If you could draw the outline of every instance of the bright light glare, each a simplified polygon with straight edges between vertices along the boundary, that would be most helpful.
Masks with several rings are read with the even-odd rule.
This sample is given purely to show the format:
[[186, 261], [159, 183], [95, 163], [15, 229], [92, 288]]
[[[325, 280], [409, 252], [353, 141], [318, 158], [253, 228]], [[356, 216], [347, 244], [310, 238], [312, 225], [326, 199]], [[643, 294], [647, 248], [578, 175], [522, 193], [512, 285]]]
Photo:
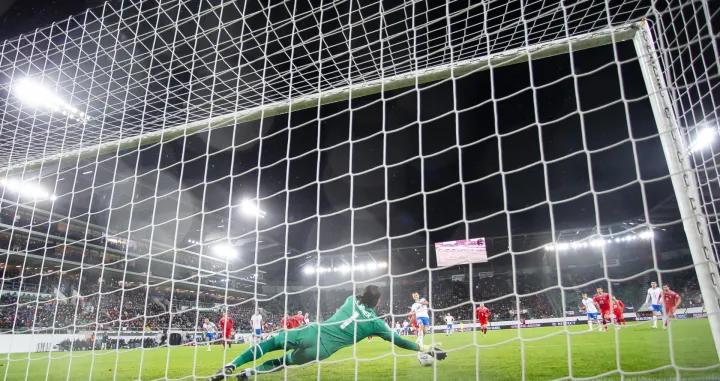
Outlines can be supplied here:
[[219, 256], [226, 257], [234, 257], [238, 254], [237, 253], [233, 247], [231, 245], [227, 244], [218, 244], [213, 247], [213, 249], [214, 253]]
[[302, 271], [307, 275], [316, 273], [320, 274], [332, 272], [348, 273], [351, 272], [368, 270], [369, 271], [380, 269], [387, 268], [388, 264], [385, 262], [370, 262], [365, 264], [359, 264], [352, 266], [346, 264], [336, 267], [328, 268], [330, 267], [323, 267], [321, 266], [316, 268], [312, 266], [304, 267]]
[[68, 115], [72, 118], [78, 120], [88, 120], [87, 116], [76, 108], [64, 101], [48, 88], [35, 80], [31, 78], [21, 78], [13, 84], [13, 93], [26, 105], [43, 110], [54, 112], [60, 112], [64, 115]]
[[249, 216], [256, 216], [260, 218], [265, 217], [265, 212], [259, 209], [253, 200], [246, 199], [241, 202], [240, 206], [243, 213]]
[[44, 200], [48, 199], [52, 201], [56, 200], [56, 195], [51, 195], [46, 191], [33, 182], [24, 182], [14, 179], [1, 178], [0, 181], [0, 186], [4, 187], [6, 191], [18, 194], [20, 197], [33, 200]]
[[717, 131], [715, 128], [707, 127], [702, 129], [697, 132], [695, 140], [691, 143], [689, 148], [693, 152], [697, 152], [706, 148], [710, 146], [715, 139], [717, 135]]
[[588, 244], [587, 240], [583, 242], [559, 243], [555, 245], [551, 244], [547, 244], [543, 247], [545, 251], [553, 251], [560, 252], [569, 250], [571, 248], [575, 249], [591, 247], [594, 248], [599, 248], [613, 243], [617, 243], [635, 241], [639, 239], [644, 240], [652, 240], [655, 235], [654, 231], [652, 229], [644, 231], [637, 234], [631, 233], [621, 237], [610, 238], [606, 239], [598, 238], [590, 240]]
[[71, 106], [63, 101], [52, 92], [41, 84], [30, 78], [22, 78], [16, 82], [13, 88], [16, 96], [25, 103], [31, 106], [39, 108], [46, 108], [55, 111], [67, 110]]

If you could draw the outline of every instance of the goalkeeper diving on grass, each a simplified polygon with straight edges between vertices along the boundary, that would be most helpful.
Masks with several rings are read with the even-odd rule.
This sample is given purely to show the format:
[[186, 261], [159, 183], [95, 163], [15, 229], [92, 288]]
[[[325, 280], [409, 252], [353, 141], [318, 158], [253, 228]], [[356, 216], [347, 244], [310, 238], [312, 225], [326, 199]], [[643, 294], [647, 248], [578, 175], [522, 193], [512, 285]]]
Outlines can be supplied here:
[[217, 381], [226, 379], [239, 367], [262, 357], [264, 354], [279, 350], [292, 350], [280, 358], [267, 361], [255, 368], [248, 368], [236, 375], [236, 380], [247, 380], [256, 373], [267, 373], [280, 370], [285, 366], [305, 364], [312, 361], [326, 359], [339, 350], [352, 345], [369, 336], [378, 336], [404, 349], [427, 353], [439, 360], [443, 360], [447, 357], [446, 353], [429, 345], [421, 345], [404, 339], [390, 329], [376, 314], [374, 310], [381, 300], [381, 292], [379, 286], [369, 285], [364, 290], [362, 295], [350, 296], [334, 315], [320, 325], [308, 325], [295, 329], [283, 330], [276, 336], [251, 347], [215, 374], [210, 380]]

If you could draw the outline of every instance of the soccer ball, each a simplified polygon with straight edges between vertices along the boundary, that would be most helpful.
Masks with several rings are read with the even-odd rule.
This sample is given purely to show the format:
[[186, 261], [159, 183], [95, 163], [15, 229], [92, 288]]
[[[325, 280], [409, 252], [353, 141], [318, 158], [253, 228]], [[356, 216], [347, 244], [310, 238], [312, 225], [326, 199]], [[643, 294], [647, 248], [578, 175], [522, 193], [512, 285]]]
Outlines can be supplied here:
[[419, 352], [417, 356], [418, 362], [422, 365], [420, 366], [426, 367], [430, 366], [433, 364], [434, 358], [430, 355], [426, 353]]

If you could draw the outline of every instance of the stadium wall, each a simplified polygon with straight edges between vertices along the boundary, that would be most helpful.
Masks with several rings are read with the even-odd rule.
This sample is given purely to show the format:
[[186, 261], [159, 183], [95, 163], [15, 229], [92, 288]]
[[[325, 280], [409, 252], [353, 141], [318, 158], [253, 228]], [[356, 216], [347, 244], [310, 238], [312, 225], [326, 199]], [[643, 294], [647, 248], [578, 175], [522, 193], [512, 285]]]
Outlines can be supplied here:
[[[8, 333], [0, 334], [0, 354], [15, 353], [27, 353], [47, 351], [55, 348], [55, 346], [68, 339], [72, 341], [76, 339], [87, 339], [91, 332], [73, 334], [17, 334], [13, 337]], [[567, 325], [585, 324], [588, 319], [585, 315], [562, 318], [532, 319], [528, 320], [519, 328], [531, 328], [555, 326], [566, 324]], [[97, 331], [97, 335], [108, 333], [112, 339], [123, 339], [127, 340], [148, 337], [160, 339], [161, 332], [151, 332], [116, 335], [111, 332]], [[692, 307], [678, 312], [675, 317], [679, 319], [694, 318], [707, 318], [707, 313], [703, 307]], [[491, 330], [508, 329], [517, 329], [519, 321], [504, 321], [492, 323], [487, 327]], [[626, 320], [631, 321], [638, 321], [651, 320], [649, 316], [643, 317], [633, 313], [624, 313]], [[465, 323], [464, 330], [475, 330], [479, 328], [479, 323]], [[436, 325], [432, 327], [434, 332], [442, 332], [446, 331], [446, 325]], [[184, 336], [188, 333], [198, 334], [197, 332], [173, 330], [167, 333], [179, 333]], [[460, 326], [459, 322], [452, 327], [457, 330]]]
[[12, 337], [6, 334], [0, 339], [0, 353], [4, 354], [11, 353], [23, 353], [42, 352], [41, 348], [53, 348], [57, 345], [66, 340], [85, 339], [87, 335], [81, 334], [16, 334]]
[[[585, 324], [587, 321], [587, 316], [583, 315], [575, 316], [561, 318], [529, 319], [519, 328], [530, 328], [545, 327], [563, 325], [570, 325]], [[676, 312], [676, 318], [680, 319], [693, 318], [707, 318], [707, 313], [703, 307], [693, 307]], [[500, 322], [494, 322], [488, 325], [488, 329], [492, 330], [507, 329], [514, 329], [518, 328], [519, 321], [502, 321]], [[624, 313], [624, 316], [627, 321], [647, 321], [651, 320], [651, 316], [641, 317], [633, 312], [631, 313]], [[481, 327], [478, 323], [467, 323], [463, 325], [465, 330], [475, 330]], [[447, 325], [433, 325], [433, 331], [442, 332], [446, 331]], [[452, 327], [456, 330], [460, 329], [460, 324], [458, 323]]]

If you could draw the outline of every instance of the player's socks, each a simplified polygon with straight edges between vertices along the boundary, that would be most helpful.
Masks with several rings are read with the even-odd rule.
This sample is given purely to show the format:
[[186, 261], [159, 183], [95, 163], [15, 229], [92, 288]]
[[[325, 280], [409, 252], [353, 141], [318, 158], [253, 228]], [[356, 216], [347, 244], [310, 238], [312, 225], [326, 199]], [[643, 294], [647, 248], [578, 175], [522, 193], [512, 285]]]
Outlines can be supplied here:
[[655, 328], [657, 327], [657, 315], [656, 315], [653, 313], [652, 319], [653, 323], [652, 327]]
[[238, 367], [246, 363], [252, 362], [254, 359], [261, 358], [265, 354], [277, 350], [284, 348], [281, 344], [280, 346], [275, 345], [275, 340], [267, 340], [252, 346], [246, 350], [239, 356], [232, 361], [229, 365], [234, 365], [232, 366]]
[[237, 380], [250, 380], [252, 376], [259, 372], [265, 373], [269, 373], [281, 370], [287, 362], [289, 364], [288, 356], [284, 356], [284, 357], [266, 361], [260, 365], [255, 368], [249, 368], [244, 370], [238, 375]]
[[592, 319], [588, 319], [589, 329], [589, 331], [592, 331], [593, 328], [592, 323]]

